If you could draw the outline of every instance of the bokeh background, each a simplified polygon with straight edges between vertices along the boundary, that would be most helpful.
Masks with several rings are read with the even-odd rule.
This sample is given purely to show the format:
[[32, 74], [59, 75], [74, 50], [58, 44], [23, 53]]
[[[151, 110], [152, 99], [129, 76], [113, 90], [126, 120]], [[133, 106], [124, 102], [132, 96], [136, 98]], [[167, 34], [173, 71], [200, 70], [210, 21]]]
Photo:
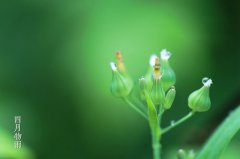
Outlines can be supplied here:
[[[232, 110], [240, 103], [240, 6], [237, 1], [199, 0], [192, 1], [188, 0], [118, 0], [68, 0], [62, 1], [50, 0], [1, 0], [0, 5], [0, 159], [35, 159], [129, 159], [136, 158], [141, 159], [152, 158], [150, 131], [147, 122], [122, 101], [113, 97], [109, 90], [111, 79], [111, 71], [108, 64], [115, 59], [115, 51], [121, 50], [129, 73], [135, 81], [147, 72], [149, 56], [153, 53], [159, 53], [163, 48], [167, 48], [172, 53], [171, 64], [177, 74], [177, 96], [172, 109], [166, 112], [163, 121], [164, 126], [186, 114], [190, 110], [187, 106], [187, 98], [190, 93], [201, 86], [201, 79], [206, 76], [212, 78], [214, 83], [211, 88], [212, 107], [210, 111], [198, 114], [193, 118], [165, 135], [162, 141], [163, 145], [163, 156], [167, 159], [174, 159], [179, 148], [198, 150], [213, 131], [228, 114]], [[19, 151], [13, 150], [14, 118], [17, 114], [22, 116], [22, 135], [23, 148]], [[238, 133], [223, 155], [221, 159], [237, 159], [240, 145], [240, 135]]]

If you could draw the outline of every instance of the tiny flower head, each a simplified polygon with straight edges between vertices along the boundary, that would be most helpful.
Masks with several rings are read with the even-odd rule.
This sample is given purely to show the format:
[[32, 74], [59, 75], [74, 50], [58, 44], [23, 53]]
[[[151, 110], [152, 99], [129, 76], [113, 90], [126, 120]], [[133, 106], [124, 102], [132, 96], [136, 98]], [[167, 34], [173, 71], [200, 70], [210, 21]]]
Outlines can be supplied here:
[[194, 111], [199, 112], [203, 112], [209, 110], [211, 106], [211, 103], [209, 95], [209, 90], [212, 83], [212, 80], [208, 78], [203, 78], [202, 82], [203, 84], [203, 86], [199, 89], [190, 94], [188, 98], [188, 104], [190, 108]]
[[164, 49], [160, 52], [160, 56], [162, 60], [167, 60], [171, 57], [171, 53], [165, 49]]

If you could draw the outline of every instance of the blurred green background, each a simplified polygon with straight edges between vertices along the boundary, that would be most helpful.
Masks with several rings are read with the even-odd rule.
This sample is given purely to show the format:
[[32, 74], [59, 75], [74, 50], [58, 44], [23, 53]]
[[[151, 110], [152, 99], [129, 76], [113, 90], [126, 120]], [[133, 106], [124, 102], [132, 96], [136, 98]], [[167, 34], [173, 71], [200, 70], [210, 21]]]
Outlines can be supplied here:
[[[188, 0], [137, 0], [100, 0], [67, 0], [63, 1], [33, 0], [1, 0], [0, 5], [0, 159], [18, 158], [27, 159], [33, 158], [46, 159], [95, 159], [130, 159], [134, 158], [143, 159], [152, 158], [150, 131], [147, 122], [122, 101], [113, 97], [109, 90], [111, 79], [111, 71], [108, 64], [115, 59], [115, 51], [121, 50], [128, 70], [135, 81], [147, 72], [149, 56], [153, 53], [159, 53], [163, 48], [167, 48], [172, 53], [171, 64], [177, 76], [177, 96], [172, 109], [167, 112], [163, 120], [163, 126], [168, 125], [170, 121], [181, 117], [189, 111], [187, 104], [187, 98], [190, 93], [201, 86], [201, 79], [206, 76], [212, 78], [214, 83], [211, 89], [212, 109], [205, 113], [200, 113], [190, 120], [163, 137], [163, 154], [166, 159], [174, 159], [179, 148], [198, 150], [211, 133], [228, 114], [232, 110], [240, 103], [240, 16], [239, 3], [233, 1], [201, 0], [192, 1]], [[13, 150], [14, 120], [14, 115], [22, 115], [23, 148], [19, 151]], [[240, 143], [240, 133], [235, 138], [223, 155], [221, 159], [237, 159]]]

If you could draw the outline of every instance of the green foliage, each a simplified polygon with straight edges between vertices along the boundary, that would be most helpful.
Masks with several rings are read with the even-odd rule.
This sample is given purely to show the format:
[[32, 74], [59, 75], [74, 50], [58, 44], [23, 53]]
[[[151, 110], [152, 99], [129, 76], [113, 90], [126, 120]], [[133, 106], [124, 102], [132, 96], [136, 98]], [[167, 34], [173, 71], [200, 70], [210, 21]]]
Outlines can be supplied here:
[[227, 117], [224, 121], [212, 136], [207, 142], [197, 156], [196, 159], [218, 159], [223, 152], [226, 147], [234, 136], [240, 129], [240, 106], [238, 106], [238, 108]]

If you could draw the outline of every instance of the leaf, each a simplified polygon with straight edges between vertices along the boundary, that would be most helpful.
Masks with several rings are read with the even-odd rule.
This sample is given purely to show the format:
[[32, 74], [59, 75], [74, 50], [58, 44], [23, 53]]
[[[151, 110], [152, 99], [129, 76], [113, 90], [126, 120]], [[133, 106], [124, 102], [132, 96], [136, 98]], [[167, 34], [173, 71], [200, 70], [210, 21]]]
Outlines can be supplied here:
[[234, 136], [240, 129], [240, 106], [238, 106], [224, 121], [218, 128], [206, 143], [202, 149], [197, 156], [196, 159], [218, 159], [226, 147]]

